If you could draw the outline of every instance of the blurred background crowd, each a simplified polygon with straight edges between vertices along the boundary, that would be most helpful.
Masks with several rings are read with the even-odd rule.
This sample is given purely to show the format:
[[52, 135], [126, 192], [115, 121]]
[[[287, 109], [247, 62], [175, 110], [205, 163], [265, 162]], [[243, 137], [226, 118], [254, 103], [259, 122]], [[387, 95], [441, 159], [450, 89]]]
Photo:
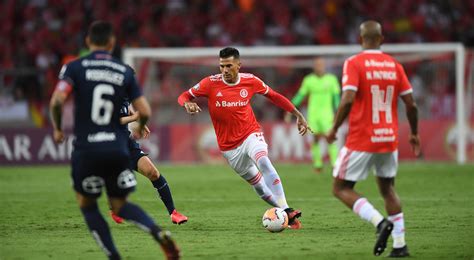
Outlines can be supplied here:
[[[262, 46], [350, 44], [357, 43], [358, 24], [368, 18], [382, 21], [386, 42], [391, 43], [452, 42], [461, 42], [468, 47], [474, 46], [474, 1], [450, 0], [407, 0], [391, 1], [369, 0], [162, 0], [133, 1], [129, 0], [78, 1], [69, 0], [2, 0], [0, 4], [0, 107], [10, 107], [20, 103], [27, 104], [31, 123], [38, 126], [47, 126], [47, 104], [61, 65], [85, 52], [84, 38], [89, 24], [95, 19], [110, 20], [115, 26], [119, 44], [117, 51], [119, 56], [121, 47], [163, 47]], [[443, 94], [452, 97], [454, 92], [453, 67], [444, 69], [440, 79], [444, 85]], [[414, 85], [429, 81], [429, 75], [419, 74], [423, 66], [408, 70]], [[280, 91], [292, 96], [304, 73], [299, 73], [297, 78], [292, 77], [294, 87], [274, 86]], [[438, 116], [454, 118], [454, 98], [447, 106], [448, 111], [442, 111]], [[180, 86], [176, 93], [189, 86]]]

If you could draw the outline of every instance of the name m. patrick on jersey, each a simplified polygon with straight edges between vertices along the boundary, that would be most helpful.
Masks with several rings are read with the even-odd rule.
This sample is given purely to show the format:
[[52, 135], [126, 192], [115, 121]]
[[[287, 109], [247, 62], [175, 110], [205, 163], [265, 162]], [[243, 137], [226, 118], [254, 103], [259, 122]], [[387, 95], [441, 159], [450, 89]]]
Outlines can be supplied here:
[[[362, 98], [355, 100], [349, 117], [350, 123], [350, 129], [346, 145], [350, 149], [359, 151], [374, 152], [387, 152], [396, 151], [398, 144], [398, 115], [397, 113], [398, 97], [412, 92], [411, 86], [401, 65], [390, 56], [385, 54], [378, 50], [366, 50], [361, 53], [350, 58], [345, 62], [343, 70], [343, 90], [355, 90]], [[371, 111], [371, 113], [364, 113], [364, 111]]]

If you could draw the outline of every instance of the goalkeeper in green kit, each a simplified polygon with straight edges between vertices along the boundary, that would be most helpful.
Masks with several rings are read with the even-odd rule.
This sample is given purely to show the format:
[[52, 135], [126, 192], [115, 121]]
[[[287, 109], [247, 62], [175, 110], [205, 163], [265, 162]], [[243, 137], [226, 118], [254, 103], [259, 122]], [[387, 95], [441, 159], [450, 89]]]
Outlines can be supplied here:
[[[308, 108], [307, 115], [308, 125], [312, 130], [314, 134], [314, 140], [312, 146], [313, 164], [314, 170], [318, 173], [322, 172], [323, 164], [319, 142], [321, 138], [325, 139], [326, 134], [329, 132], [333, 124], [334, 115], [340, 100], [340, 86], [336, 76], [326, 72], [325, 65], [325, 60], [322, 58], [316, 58], [314, 61], [314, 72], [304, 77], [301, 86], [296, 95], [292, 98], [292, 102], [297, 108], [308, 95]], [[328, 145], [328, 153], [332, 167], [336, 160], [338, 150], [337, 145], [333, 143]], [[287, 115], [285, 120], [288, 121]]]

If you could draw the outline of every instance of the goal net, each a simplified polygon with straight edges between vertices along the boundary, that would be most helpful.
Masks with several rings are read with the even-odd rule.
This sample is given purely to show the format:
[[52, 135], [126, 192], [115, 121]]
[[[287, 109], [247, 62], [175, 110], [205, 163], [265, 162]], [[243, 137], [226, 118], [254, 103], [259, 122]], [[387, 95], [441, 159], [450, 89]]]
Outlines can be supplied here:
[[[123, 54], [124, 61], [135, 69], [137, 76], [146, 96], [151, 103], [154, 113], [152, 124], [157, 134], [152, 142], [145, 142], [144, 147], [149, 146], [151, 156], [158, 160], [182, 162], [214, 162], [221, 161], [214, 134], [207, 111], [207, 102], [203, 100], [198, 101], [204, 111], [196, 116], [188, 116], [177, 103], [177, 97], [182, 92], [193, 86], [206, 76], [219, 73], [218, 60], [219, 48], [125, 48]], [[465, 51], [461, 44], [384, 44], [381, 50], [392, 55], [403, 64], [414, 90], [414, 96], [419, 107], [420, 133], [422, 140], [423, 160], [446, 161], [455, 160], [459, 163], [474, 160], [474, 152], [471, 128], [467, 120], [472, 111], [472, 90], [465, 85]], [[327, 72], [335, 74], [340, 80], [343, 62], [346, 58], [359, 52], [361, 48], [357, 45], [342, 45], [338, 46], [239, 47], [242, 65], [241, 72], [253, 73], [274, 89], [291, 99], [298, 89], [304, 76], [312, 71], [313, 61], [316, 56], [325, 58]], [[311, 160], [311, 146], [312, 137], [299, 137], [293, 124], [283, 122], [283, 111], [273, 105], [263, 97], [257, 96], [252, 101], [252, 106], [258, 119], [262, 123], [271, 156], [275, 159], [294, 162]], [[400, 134], [400, 159], [415, 159], [411, 154], [407, 139], [409, 131], [402, 102], [399, 102]], [[342, 130], [339, 139], [343, 140], [344, 134]], [[306, 111], [304, 102], [300, 110]]]

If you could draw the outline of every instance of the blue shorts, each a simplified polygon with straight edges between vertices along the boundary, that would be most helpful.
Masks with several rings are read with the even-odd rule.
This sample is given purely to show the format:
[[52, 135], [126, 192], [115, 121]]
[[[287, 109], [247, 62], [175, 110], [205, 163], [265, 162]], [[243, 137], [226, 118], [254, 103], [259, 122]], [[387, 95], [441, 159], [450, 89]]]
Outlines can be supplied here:
[[100, 197], [102, 190], [105, 187], [108, 196], [122, 198], [127, 196], [130, 192], [134, 191], [137, 183], [133, 172], [129, 167], [129, 154], [125, 151], [116, 150], [108, 151], [88, 151], [75, 150], [72, 154], [71, 162], [73, 186], [76, 192], [88, 197]]
[[130, 169], [134, 169], [132, 170], [138, 171], [138, 162], [141, 157], [145, 156], [149, 155], [148, 154], [142, 151], [139, 144], [134, 140], [131, 138], [129, 138], [129, 150], [130, 154], [129, 165]]

